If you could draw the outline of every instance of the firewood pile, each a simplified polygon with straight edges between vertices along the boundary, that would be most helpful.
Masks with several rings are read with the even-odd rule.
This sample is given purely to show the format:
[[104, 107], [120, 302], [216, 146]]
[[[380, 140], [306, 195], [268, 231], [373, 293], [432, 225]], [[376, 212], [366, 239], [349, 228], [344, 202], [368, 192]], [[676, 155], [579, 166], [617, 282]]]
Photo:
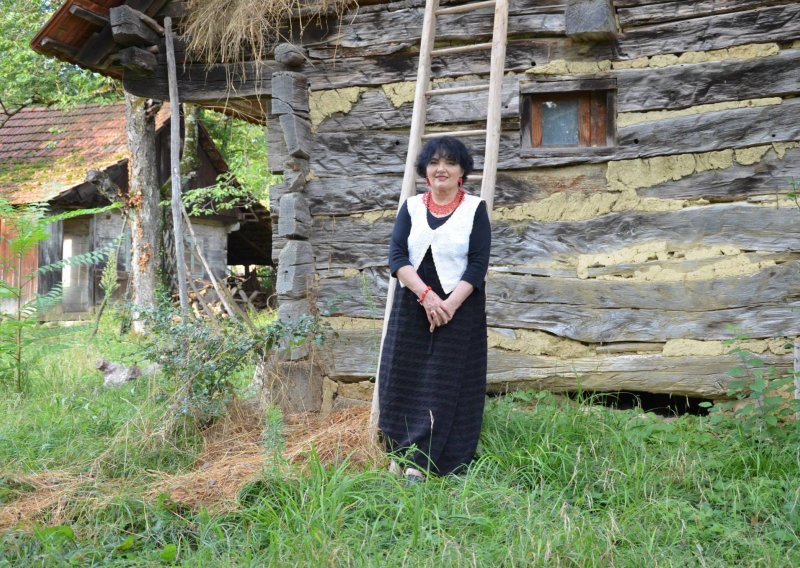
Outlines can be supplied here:
[[[228, 295], [244, 313], [260, 311], [270, 306], [273, 301], [269, 293], [261, 288], [258, 279], [252, 276], [248, 277], [230, 275], [224, 281], [227, 286]], [[189, 283], [189, 289], [188, 296], [191, 308], [196, 317], [211, 317], [217, 319], [226, 319], [229, 315], [222, 301], [210, 281], [199, 279], [191, 279]]]

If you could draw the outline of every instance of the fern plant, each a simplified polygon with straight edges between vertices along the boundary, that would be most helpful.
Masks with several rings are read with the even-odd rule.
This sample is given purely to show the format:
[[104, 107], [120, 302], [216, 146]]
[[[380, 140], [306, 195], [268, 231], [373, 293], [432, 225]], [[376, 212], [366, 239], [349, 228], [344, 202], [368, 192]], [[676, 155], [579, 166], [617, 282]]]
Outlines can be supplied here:
[[27, 376], [42, 355], [56, 346], [58, 338], [73, 330], [63, 327], [42, 325], [40, 321], [43, 314], [62, 300], [62, 289], [60, 284], [43, 294], [34, 294], [30, 300], [25, 299], [25, 292], [39, 276], [62, 269], [67, 266], [92, 265], [103, 261], [117, 243], [113, 242], [101, 249], [64, 259], [26, 271], [24, 265], [24, 259], [49, 237], [48, 225], [80, 216], [100, 214], [120, 206], [115, 204], [102, 208], [74, 210], [47, 217], [47, 207], [43, 204], [34, 204], [16, 208], [4, 199], [0, 199], [0, 219], [4, 229], [0, 237], [0, 244], [4, 253], [0, 260], [0, 301], [4, 301], [6, 308], [0, 315], [0, 384], [13, 384], [18, 393], [23, 391]]

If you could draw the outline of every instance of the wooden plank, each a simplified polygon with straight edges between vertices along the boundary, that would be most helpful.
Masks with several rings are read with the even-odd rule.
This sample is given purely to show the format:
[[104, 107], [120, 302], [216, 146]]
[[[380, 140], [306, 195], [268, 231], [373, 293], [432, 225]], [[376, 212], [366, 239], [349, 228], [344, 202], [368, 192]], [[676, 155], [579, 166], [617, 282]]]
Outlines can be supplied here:
[[755, 10], [722, 14], [626, 30], [625, 34], [617, 42], [621, 59], [634, 59], [652, 55], [712, 50], [753, 43], [782, 42], [794, 41], [800, 34], [800, 4], [794, 3]]
[[[775, 306], [800, 300], [800, 289], [793, 285], [800, 273], [800, 261], [795, 260], [765, 268], [755, 274], [700, 280], [651, 282], [627, 279], [607, 280], [521, 275], [490, 272], [487, 288], [490, 303], [505, 305], [521, 305], [517, 309], [530, 308], [540, 310], [551, 304], [562, 306], [574, 306], [589, 310], [623, 310], [634, 309], [683, 313], [688, 319], [709, 312], [747, 307]], [[382, 267], [367, 270], [358, 276], [359, 287], [355, 291], [353, 278], [320, 278], [320, 291], [325, 291], [325, 297], [341, 298], [342, 303], [339, 309], [344, 315], [354, 315], [348, 311], [360, 305], [367, 306], [377, 300], [381, 305], [386, 289], [386, 285], [370, 280], [386, 270]], [[494, 315], [496, 321], [503, 321], [505, 328], [510, 320], [506, 315]], [[373, 317], [361, 311], [357, 317]], [[679, 336], [667, 335], [663, 340]]]
[[[666, 357], [659, 354], [647, 354], [616, 356], [598, 356], [573, 359], [539, 356], [490, 348], [488, 362], [488, 392], [496, 392], [519, 388], [532, 388], [560, 391], [588, 390], [613, 392], [620, 391], [640, 391], [709, 398], [724, 397], [731, 377], [727, 375], [727, 370], [740, 363], [735, 355], [707, 356]], [[378, 331], [347, 331], [339, 331], [339, 337], [328, 343], [329, 354], [327, 371], [330, 378], [341, 382], [374, 377], [379, 341]], [[767, 363], [783, 370], [791, 367], [790, 356], [761, 355]]]
[[677, 180], [670, 180], [647, 188], [639, 189], [638, 194], [644, 197], [656, 197], [664, 199], [705, 199], [715, 202], [735, 201], [749, 196], [766, 195], [774, 195], [777, 202], [782, 201], [789, 188], [789, 179], [800, 179], [800, 149], [788, 149], [782, 159], [774, 151], [770, 151], [756, 163], [751, 165], [734, 164], [730, 167], [718, 170], [712, 170], [694, 174]]
[[[300, 71], [308, 77], [311, 90], [339, 88], [357, 85], [376, 87], [388, 83], [413, 80], [416, 75], [416, 55], [405, 51], [372, 57], [364, 56], [344, 57], [341, 50], [326, 52], [310, 48], [309, 54], [312, 65], [306, 65]], [[191, 101], [224, 101], [229, 97], [228, 80], [230, 76], [237, 97], [245, 98], [260, 95], [268, 96], [271, 90], [270, 79], [272, 72], [284, 69], [274, 62], [267, 61], [256, 63], [252, 62], [242, 65], [228, 65], [182, 64], [178, 70], [179, 89]], [[533, 39], [509, 42], [506, 57], [506, 71], [522, 71], [556, 58], [573, 59], [606, 59], [614, 55], [606, 45], [590, 46], [584, 54], [564, 39]], [[432, 72], [435, 77], [455, 77], [473, 74], [489, 74], [489, 59], [482, 53], [473, 53], [454, 58], [435, 58], [432, 62]], [[163, 58], [159, 58], [159, 67], [153, 78], [144, 81], [141, 77], [125, 76], [122, 81], [126, 90], [139, 96], [158, 98], [167, 98], [166, 66]]]
[[[401, 10], [382, 11], [363, 14], [346, 14], [341, 21], [329, 22], [328, 29], [336, 31], [328, 36], [317, 35], [304, 38], [304, 43], [328, 43], [331, 47], [338, 45], [340, 49], [369, 47], [378, 44], [399, 43], [409, 45], [418, 45], [421, 38], [424, 7], [419, 6]], [[552, 4], [541, 6], [539, 2], [514, 2], [509, 13], [508, 28], [509, 36], [522, 35], [542, 37], [549, 36], [563, 36], [565, 32], [563, 5]], [[489, 7], [466, 13], [446, 14], [437, 18], [436, 42], [465, 41], [473, 43], [482, 38], [490, 38], [492, 34], [494, 8]]]
[[[652, 69], [617, 70], [612, 72], [613, 77], [600, 85], [618, 84], [617, 104], [621, 112], [637, 112], [667, 109], [676, 109], [699, 105], [747, 99], [790, 95], [800, 92], [800, 75], [794, 71], [800, 66], [800, 49], [783, 51], [771, 57], [742, 61], [738, 60], [712, 62]], [[325, 119], [318, 128], [320, 132], [330, 131], [405, 128], [410, 120], [410, 102], [397, 108], [381, 89], [364, 92], [347, 114], [338, 113]], [[430, 99], [428, 103], [429, 122], [439, 124], [485, 120], [488, 94], [483, 91], [466, 95], [453, 93]], [[517, 82], [521, 92], [532, 90], [552, 91], [580, 84], [571, 80], [559, 81], [544, 76], [538, 82], [528, 76], [515, 76], [504, 78], [502, 116], [508, 121], [520, 116]], [[446, 85], [474, 85], [476, 81], [463, 81]]]
[[160, 36], [148, 25], [144, 21], [143, 14], [124, 4], [119, 6], [111, 8], [109, 12], [109, 19], [112, 31], [112, 36], [115, 42], [124, 46], [135, 46], [144, 47], [160, 43]]
[[[796, 119], [800, 111], [800, 99], [787, 99], [780, 105], [732, 109], [693, 115], [673, 117], [618, 128], [618, 146], [597, 152], [581, 149], [561, 155], [543, 152], [539, 154], [520, 156], [519, 129], [506, 130], [501, 135], [499, 169], [519, 169], [583, 163], [592, 163], [677, 154], [708, 152], [717, 150], [800, 140], [800, 122]], [[311, 166], [319, 177], [335, 177], [346, 171], [351, 175], [379, 175], [403, 172], [402, 161], [407, 143], [405, 132], [324, 132], [317, 135], [311, 156], [324, 156], [324, 160], [314, 161]], [[469, 140], [476, 159], [476, 168], [481, 169], [484, 146], [480, 139]], [[380, 162], [373, 159], [377, 155], [381, 156]]]
[[[304, 190], [310, 209], [317, 215], [348, 215], [361, 212], [394, 210], [400, 194], [401, 175], [380, 176], [380, 180], [374, 176], [363, 175], [350, 177], [316, 178], [308, 182]], [[606, 190], [605, 164], [591, 164], [580, 166], [557, 168], [541, 168], [534, 171], [516, 171], [498, 172], [495, 200], [495, 206], [512, 206], [544, 198], [551, 194], [563, 191], [592, 192]], [[478, 183], [470, 176], [466, 181], [465, 188], [470, 193], [478, 194]], [[274, 186], [270, 190], [271, 198], [276, 204], [283, 193]]]
[[[645, 242], [664, 241], [672, 251], [696, 247], [729, 245], [747, 251], [782, 252], [800, 249], [800, 233], [797, 221], [797, 211], [790, 208], [777, 209], [738, 203], [694, 207], [671, 212], [635, 212], [610, 213], [592, 219], [577, 221], [545, 222], [528, 221], [512, 222], [496, 219], [493, 223], [491, 263], [505, 266], [520, 265], [541, 265], [547, 262], [570, 259], [580, 254], [606, 253]], [[361, 268], [384, 265], [394, 218], [388, 217], [371, 222], [344, 217], [338, 218], [324, 218], [314, 217], [311, 240], [318, 269], [333, 268]]]
[[712, 103], [796, 94], [800, 91], [800, 78], [795, 71], [800, 64], [800, 49], [790, 49], [769, 57], [750, 60], [734, 60], [670, 66], [658, 69], [642, 69], [618, 70], [613, 73], [618, 83], [617, 100], [620, 112], [634, 112], [648, 110], [673, 109]]
[[674, 1], [667, 1], [659, 0], [655, 2], [631, 2], [624, 5], [617, 1], [617, 16], [622, 27], [626, 29], [635, 27], [721, 14], [732, 12], [750, 10], [770, 6], [793, 3], [793, 0], [695, 0], [689, 3], [684, 0]]

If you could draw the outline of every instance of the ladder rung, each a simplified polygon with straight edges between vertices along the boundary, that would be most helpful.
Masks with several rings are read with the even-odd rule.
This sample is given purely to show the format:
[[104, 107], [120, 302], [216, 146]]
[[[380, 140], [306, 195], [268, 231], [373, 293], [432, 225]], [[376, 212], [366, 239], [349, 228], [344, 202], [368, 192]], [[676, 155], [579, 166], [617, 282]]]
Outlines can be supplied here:
[[486, 1], [476, 2], [439, 9], [435, 11], [436, 16], [447, 14], [464, 13], [488, 7], [491, 7], [495, 5], [495, 0], [488, 0]]
[[474, 129], [472, 130], [453, 131], [447, 132], [434, 132], [422, 135], [422, 139], [428, 139], [436, 137], [445, 136], [453, 137], [466, 136], [479, 136], [487, 134], [485, 129]]
[[446, 48], [436, 49], [431, 51], [431, 56], [433, 57], [445, 55], [462, 53], [474, 51], [488, 50], [492, 48], [492, 42], [475, 44]]
[[434, 96], [450, 94], [485, 91], [489, 89], [489, 83], [482, 85], [467, 86], [461, 87], [453, 87], [434, 89], [425, 92], [427, 96]]
[[[484, 179], [482, 174], [473, 172], [468, 176], [467, 182], [471, 183], [476, 182], [480, 182]], [[423, 180], [416, 180], [416, 186], [425, 186], [426, 182]]]

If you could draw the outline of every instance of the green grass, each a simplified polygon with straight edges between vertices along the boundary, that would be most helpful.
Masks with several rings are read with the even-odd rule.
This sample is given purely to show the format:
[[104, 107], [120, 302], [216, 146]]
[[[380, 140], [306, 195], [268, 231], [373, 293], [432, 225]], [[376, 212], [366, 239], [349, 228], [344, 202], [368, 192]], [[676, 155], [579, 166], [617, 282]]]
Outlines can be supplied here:
[[[236, 513], [189, 510], [164, 498], [143, 498], [154, 469], [173, 472], [188, 469], [199, 446], [191, 435], [178, 444], [154, 445], [146, 453], [134, 440], [152, 429], [167, 404], [156, 395], [164, 389], [153, 382], [135, 383], [120, 390], [105, 391], [89, 357], [70, 356], [69, 370], [42, 374], [28, 395], [0, 402], [0, 504], [33, 489], [14, 482], [14, 475], [103, 464], [97, 478], [72, 496], [57, 518], [45, 516], [36, 528], [20, 527], [0, 535], [0, 566], [149, 566], [163, 564], [200, 566], [800, 566], [800, 458], [796, 423], [772, 441], [756, 441], [730, 423], [712, 426], [707, 418], [687, 416], [669, 420], [639, 411], [622, 411], [568, 402], [550, 395], [520, 395], [489, 400], [478, 459], [465, 475], [430, 480], [410, 489], [383, 470], [360, 470], [344, 464], [325, 466], [313, 460], [307, 469], [265, 468], [260, 478], [241, 490]], [[103, 349], [131, 349], [127, 344], [111, 345], [104, 339]], [[134, 422], [139, 430], [119, 432]]]

